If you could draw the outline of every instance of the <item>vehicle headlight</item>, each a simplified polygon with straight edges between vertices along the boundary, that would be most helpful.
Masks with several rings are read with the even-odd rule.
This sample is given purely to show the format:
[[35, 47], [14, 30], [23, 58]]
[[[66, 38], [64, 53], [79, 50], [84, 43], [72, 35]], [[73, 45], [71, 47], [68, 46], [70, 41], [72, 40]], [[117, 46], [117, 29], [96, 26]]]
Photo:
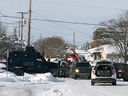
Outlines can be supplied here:
[[75, 69], [75, 72], [78, 73], [79, 71], [79, 69]]

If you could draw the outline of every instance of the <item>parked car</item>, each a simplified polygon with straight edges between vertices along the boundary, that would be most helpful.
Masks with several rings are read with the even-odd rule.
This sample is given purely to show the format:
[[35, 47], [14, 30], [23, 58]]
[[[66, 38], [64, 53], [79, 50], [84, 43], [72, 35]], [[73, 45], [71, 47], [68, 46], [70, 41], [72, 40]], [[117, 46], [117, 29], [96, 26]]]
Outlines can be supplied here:
[[117, 75], [115, 76], [119, 79], [123, 78], [124, 81], [128, 81], [128, 65], [124, 63], [114, 63], [114, 65]]
[[100, 60], [96, 62], [95, 61], [95, 65], [92, 69], [91, 76], [91, 85], [94, 85], [96, 83], [112, 83], [112, 85], [116, 85], [116, 71], [115, 70], [112, 62], [108, 60], [106, 60], [102, 59], [104, 60]]
[[1, 64], [0, 62], [0, 73], [3, 73], [6, 69], [6, 65], [5, 64]]
[[71, 65], [73, 66], [70, 66], [70, 77], [75, 78], [73, 79], [82, 78], [86, 78], [90, 79], [91, 77], [91, 68], [92, 68], [89, 62], [80, 62], [76, 63]]

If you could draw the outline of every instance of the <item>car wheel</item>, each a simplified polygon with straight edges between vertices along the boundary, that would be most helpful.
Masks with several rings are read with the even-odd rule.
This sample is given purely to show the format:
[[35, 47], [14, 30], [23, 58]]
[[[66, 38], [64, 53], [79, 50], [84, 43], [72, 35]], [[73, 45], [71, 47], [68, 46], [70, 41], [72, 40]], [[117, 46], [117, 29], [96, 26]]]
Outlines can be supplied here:
[[91, 81], [91, 85], [94, 85], [95, 83], [92, 79]]
[[14, 73], [18, 76], [24, 76], [24, 70], [22, 69], [15, 69]]
[[52, 68], [48, 71], [55, 77], [57, 77], [58, 76], [56, 71], [57, 70]]
[[74, 78], [76, 81], [78, 77], [76, 76]]
[[128, 81], [128, 78], [123, 78], [124, 81]]
[[111, 83], [113, 84], [111, 85], [116, 85], [116, 81], [115, 81]]
[[90, 76], [89, 74], [88, 79], [91, 79], [91, 75]]

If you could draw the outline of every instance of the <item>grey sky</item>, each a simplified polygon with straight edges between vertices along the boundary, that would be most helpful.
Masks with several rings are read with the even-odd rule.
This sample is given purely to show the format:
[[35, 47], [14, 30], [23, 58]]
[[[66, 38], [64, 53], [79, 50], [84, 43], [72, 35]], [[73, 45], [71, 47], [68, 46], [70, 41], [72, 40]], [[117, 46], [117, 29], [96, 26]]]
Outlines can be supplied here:
[[[47, 19], [60, 21], [79, 22], [88, 23], [97, 24], [102, 21], [106, 21], [110, 19], [115, 18], [123, 11], [125, 11], [121, 9], [128, 9], [128, 1], [126, 0], [32, 0], [32, 18], [37, 19]], [[64, 38], [67, 41], [71, 43], [73, 42], [73, 33], [75, 33], [76, 45], [81, 45], [85, 43], [83, 42], [89, 41], [89, 43], [92, 39], [93, 34], [93, 30], [97, 28], [99, 26], [93, 25], [71, 24], [63, 23], [57, 23], [41, 21], [33, 21], [32, 19], [31, 32], [31, 42], [33, 42], [38, 39], [39, 39], [41, 34], [42, 38], [54, 36], [60, 36]], [[29, 0], [0, 0], [0, 12], [2, 15], [17, 16], [21, 16], [21, 14], [17, 14], [18, 10], [19, 11], [27, 12], [29, 8]], [[18, 27], [18, 23], [15, 21], [19, 19], [5, 18], [1, 17], [0, 20], [0, 21], [5, 22], [11, 23], [15, 23], [15, 25], [8, 24], [8, 34], [10, 34], [13, 32], [12, 27], [13, 26], [17, 25]], [[27, 40], [27, 29], [28, 24], [24, 25], [24, 39]], [[23, 16], [27, 18], [28, 18], [28, 14], [27, 14]]]

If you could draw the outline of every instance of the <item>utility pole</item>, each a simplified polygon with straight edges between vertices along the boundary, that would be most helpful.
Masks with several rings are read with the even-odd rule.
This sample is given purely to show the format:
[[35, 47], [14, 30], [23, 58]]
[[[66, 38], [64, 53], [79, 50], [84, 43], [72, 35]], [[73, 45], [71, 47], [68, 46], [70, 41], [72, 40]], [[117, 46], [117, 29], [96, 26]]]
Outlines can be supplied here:
[[23, 38], [23, 24], [24, 14], [29, 14], [26, 12], [16, 12], [21, 14], [21, 42]]
[[31, 24], [30, 26], [31, 22], [31, 0], [29, 2], [29, 14], [28, 27], [28, 46], [30, 46], [30, 34]]
[[20, 26], [21, 21], [20, 20], [18, 21], [19, 25], [19, 35], [18, 33], [19, 36], [18, 36], [20, 40]]
[[73, 46], [75, 50], [75, 33], [73, 33]]

